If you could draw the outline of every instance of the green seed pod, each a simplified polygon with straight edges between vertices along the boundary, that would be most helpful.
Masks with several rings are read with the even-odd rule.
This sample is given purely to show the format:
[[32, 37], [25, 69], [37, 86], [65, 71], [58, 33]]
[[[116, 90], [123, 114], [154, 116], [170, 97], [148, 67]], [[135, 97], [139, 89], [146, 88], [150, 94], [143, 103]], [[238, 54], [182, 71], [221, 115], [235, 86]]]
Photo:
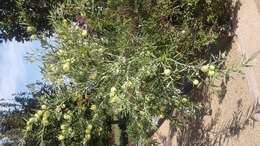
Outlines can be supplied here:
[[59, 127], [63, 130], [64, 130], [68, 127], [64, 124], [63, 124]]
[[215, 65], [210, 65], [209, 68], [211, 70], [215, 70]]
[[31, 39], [34, 40], [38, 39], [37, 38], [37, 35], [33, 34], [32, 36], [31, 34]]
[[210, 70], [208, 72], [208, 76], [210, 77], [214, 76], [215, 72], [216, 71]]
[[164, 119], [166, 117], [162, 114], [158, 116], [161, 118], [159, 119]]
[[169, 69], [165, 69], [164, 71], [164, 75], [169, 76], [171, 74], [171, 70]]
[[82, 36], [87, 36], [88, 33], [87, 30], [84, 29], [82, 32]]
[[61, 134], [58, 136], [58, 139], [59, 141], [63, 141], [65, 138], [65, 136]]
[[96, 105], [92, 105], [90, 108], [91, 110], [95, 112], [97, 109]]
[[28, 33], [31, 33], [36, 31], [36, 29], [32, 26], [28, 26], [26, 30]]
[[193, 81], [193, 85], [198, 85], [199, 83], [200, 82], [196, 79], [194, 80]]
[[209, 68], [209, 66], [207, 65], [203, 65], [200, 70], [205, 73], [208, 72]]
[[70, 69], [70, 64], [71, 63], [67, 62], [65, 64], [64, 63], [62, 67], [65, 72], [68, 72]]
[[46, 105], [42, 105], [41, 108], [41, 109], [46, 110], [47, 108], [47, 106]]

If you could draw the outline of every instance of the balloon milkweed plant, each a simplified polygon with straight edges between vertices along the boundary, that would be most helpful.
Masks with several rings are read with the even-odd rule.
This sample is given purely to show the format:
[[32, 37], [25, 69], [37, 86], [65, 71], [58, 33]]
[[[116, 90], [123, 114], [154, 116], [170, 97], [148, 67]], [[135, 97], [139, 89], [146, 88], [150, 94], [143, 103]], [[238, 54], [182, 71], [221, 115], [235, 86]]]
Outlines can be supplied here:
[[[206, 85], [208, 80], [217, 76], [221, 71], [219, 63], [221, 59], [216, 55], [221, 51], [216, 46], [221, 36], [232, 30], [229, 23], [233, 6], [231, 0], [144, 0], [140, 1], [134, 0], [82, 0], [74, 1], [66, 0], [63, 4], [59, 5], [51, 14], [50, 20], [54, 29], [54, 35], [51, 43], [44, 37], [38, 36], [46, 50], [42, 57], [43, 63], [42, 71], [46, 82], [55, 86], [53, 95], [44, 95], [38, 98], [41, 105], [27, 122], [22, 143], [26, 146], [26, 140], [30, 139], [30, 135], [34, 135], [39, 145], [110, 145], [119, 141], [121, 145], [126, 145], [129, 141], [133, 144], [151, 145], [151, 137], [159, 126], [158, 121], [169, 120], [177, 126], [181, 126], [184, 119], [199, 114], [203, 105], [193, 97], [193, 93], [201, 90]], [[115, 138], [119, 131], [121, 138]]]

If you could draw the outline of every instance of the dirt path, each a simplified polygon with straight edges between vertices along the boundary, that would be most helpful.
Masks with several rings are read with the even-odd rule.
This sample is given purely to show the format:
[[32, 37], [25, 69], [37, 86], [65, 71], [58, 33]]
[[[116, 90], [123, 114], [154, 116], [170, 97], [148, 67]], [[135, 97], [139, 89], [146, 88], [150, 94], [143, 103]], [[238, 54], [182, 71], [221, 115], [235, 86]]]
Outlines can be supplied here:
[[[252, 88], [250, 85], [254, 80], [249, 81], [251, 74], [250, 73], [251, 69], [246, 69], [248, 70], [244, 70], [245, 75], [237, 74], [233, 74], [227, 84], [225, 91], [226, 91], [225, 96], [222, 100], [221, 96], [215, 91], [219, 91], [216, 89], [212, 89], [211, 103], [212, 111], [212, 115], [204, 118], [206, 130], [208, 128], [209, 139], [210, 143], [207, 145], [222, 146], [260, 146], [260, 123], [254, 120], [255, 93]], [[229, 54], [227, 63], [230, 67], [231, 65], [238, 62], [242, 59], [241, 56], [241, 47], [239, 43], [235, 42], [231, 51]], [[255, 79], [253, 75], [251, 79]], [[223, 92], [223, 88], [222, 91], [219, 92]]]
[[255, 106], [258, 101], [260, 104], [260, 55], [255, 56], [260, 49], [260, 0], [240, 0], [241, 5], [238, 14], [238, 21], [236, 33], [237, 37], [230, 52], [229, 53], [227, 63], [230, 66], [242, 59], [242, 56], [249, 58], [253, 56], [256, 58], [250, 63], [254, 66], [244, 70], [245, 75], [238, 74], [232, 75], [232, 78], [228, 82], [226, 88], [224, 89], [225, 93], [223, 100], [219, 99], [219, 94], [213, 93], [211, 97], [212, 115], [207, 117], [204, 117], [205, 125], [210, 142], [202, 145], [231, 146], [260, 146], [260, 122], [254, 120], [257, 118], [260, 119], [260, 115], [255, 115]]
[[255, 0], [255, 2], [256, 2], [259, 14], [260, 14], [260, 1], [259, 0]]
[[[221, 142], [219, 145], [236, 146], [260, 146], [260, 123], [253, 120], [257, 118], [260, 119], [259, 114], [255, 115], [254, 107], [258, 101], [260, 104], [260, 85], [260, 55], [257, 55], [252, 62], [253, 67], [245, 70], [245, 79], [241, 78], [241, 75], [235, 77], [228, 83], [228, 87], [227, 91], [231, 93], [227, 93], [222, 105], [221, 111], [225, 113], [220, 119], [224, 122], [219, 122], [216, 126], [231, 120], [232, 121], [227, 127], [224, 127], [229, 135], [225, 135], [226, 141]], [[233, 47], [233, 49], [230, 53], [231, 59], [228, 61], [232, 62], [232, 58], [239, 58], [239, 56], [244, 55], [248, 58], [255, 55], [259, 52], [260, 48], [260, 0], [240, 0], [241, 4], [240, 9], [238, 13], [238, 19], [237, 38], [236, 43]], [[229, 112], [233, 113], [233, 118], [231, 119], [232, 115]], [[237, 110], [236, 107], [236, 103], [237, 105]]]
[[[260, 54], [250, 63], [254, 66], [252, 68], [248, 68], [243, 71], [246, 74], [233, 74], [225, 86], [219, 89], [212, 89], [211, 92], [210, 101], [212, 110], [212, 114], [196, 121], [184, 133], [184, 134], [178, 137], [172, 133], [172, 130], [167, 121], [162, 126], [156, 136], [160, 141], [162, 146], [238, 146], [260, 146], [260, 123], [254, 119], [260, 119], [260, 114], [255, 114], [255, 106], [258, 100], [260, 104]], [[237, 35], [228, 56], [227, 65], [230, 66], [242, 60], [242, 56], [248, 58], [255, 55], [260, 49], [260, 0], [240, 0], [241, 6], [238, 12], [238, 20], [236, 33]], [[221, 80], [218, 85], [221, 85]]]
[[260, 146], [260, 123], [254, 119], [260, 119], [260, 115], [255, 115], [255, 106], [258, 101], [260, 103], [260, 59], [260, 55], [255, 56], [260, 49], [260, 0], [240, 0], [241, 4], [240, 10], [238, 12], [238, 21], [236, 33], [237, 37], [229, 54], [227, 62], [228, 67], [242, 59], [242, 56], [249, 58], [253, 56], [256, 58], [250, 63], [254, 66], [244, 70], [245, 75], [238, 74], [233, 76], [228, 82], [225, 91], [225, 96], [221, 102], [219, 94], [213, 93], [211, 97], [212, 115], [204, 118], [206, 128], [208, 128], [209, 139], [210, 143], [203, 145], [231, 146]]
[[[238, 37], [238, 41], [241, 47], [240, 52], [248, 57], [252, 56], [258, 52], [259, 52], [260, 48], [260, 36], [259, 38], [260, 30], [260, 8], [260, 1], [258, 0], [241, 0], [241, 4], [242, 4], [241, 8], [238, 14], [239, 18], [238, 25], [237, 33]], [[247, 73], [247, 77], [249, 84], [251, 92], [253, 92], [255, 98], [257, 101], [260, 96], [259, 88], [260, 82], [260, 55], [258, 55], [255, 59], [253, 63], [254, 67], [248, 70]]]

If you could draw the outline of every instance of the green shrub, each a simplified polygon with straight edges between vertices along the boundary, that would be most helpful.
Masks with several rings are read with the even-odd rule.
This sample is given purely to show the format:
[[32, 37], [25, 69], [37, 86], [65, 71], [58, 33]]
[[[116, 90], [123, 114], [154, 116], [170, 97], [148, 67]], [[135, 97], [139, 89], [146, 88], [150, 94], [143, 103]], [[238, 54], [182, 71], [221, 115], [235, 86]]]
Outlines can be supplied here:
[[39, 138], [39, 144], [52, 145], [56, 143], [63, 145], [107, 145], [116, 130], [112, 130], [115, 124], [119, 125], [122, 133], [128, 136], [121, 136], [121, 146], [127, 137], [134, 143], [141, 143], [141, 145], [151, 145], [151, 136], [158, 128], [158, 120], [169, 120], [174, 124], [181, 125], [184, 119], [200, 113], [201, 104], [196, 100], [193, 93], [201, 91], [208, 78], [215, 78], [219, 69], [218, 60], [212, 52], [219, 52], [215, 46], [221, 37], [231, 31], [230, 20], [233, 9], [231, 0], [144, 0], [140, 1], [132, 0], [101, 0], [91, 1], [85, 0], [71, 1], [67, 0], [53, 12], [50, 19], [53, 24], [55, 35], [54, 43], [47, 43], [46, 39], [42, 38], [43, 47], [49, 48], [43, 58], [44, 65], [43, 72], [46, 80], [55, 86], [55, 96], [44, 95], [39, 99], [43, 106], [28, 120], [25, 132], [24, 145], [28, 138], [27, 134], [36, 133]]

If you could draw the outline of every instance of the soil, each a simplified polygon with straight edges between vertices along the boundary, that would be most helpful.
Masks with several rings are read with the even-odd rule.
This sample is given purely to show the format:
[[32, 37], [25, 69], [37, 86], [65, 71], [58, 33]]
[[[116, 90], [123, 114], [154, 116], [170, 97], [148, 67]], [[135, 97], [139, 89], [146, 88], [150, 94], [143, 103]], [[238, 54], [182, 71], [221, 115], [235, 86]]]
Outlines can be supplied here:
[[[209, 143], [203, 144], [201, 145], [205, 146], [209, 145], [220, 146], [260, 146], [260, 123], [254, 118], [255, 110], [255, 100], [254, 93], [249, 85], [248, 78], [248, 68], [243, 70], [244, 74], [236, 73], [231, 74], [231, 79], [226, 83], [226, 88], [222, 88], [219, 93], [225, 92], [225, 96], [223, 98], [217, 93], [218, 89], [212, 89], [211, 100], [212, 116], [204, 116], [204, 125], [208, 131], [209, 139]], [[232, 49], [229, 53], [227, 62], [227, 66], [232, 66], [243, 59], [240, 53], [240, 46], [237, 41], [233, 45]]]
[[260, 54], [257, 55], [260, 49], [260, 0], [240, 0], [241, 5], [238, 14], [237, 27], [236, 32], [237, 36], [235, 38], [230, 51], [227, 57], [227, 66], [231, 67], [237, 64], [242, 60], [254, 57], [250, 63], [252, 67], [243, 68], [242, 73], [232, 73], [228, 80], [220, 80], [215, 83], [218, 87], [210, 87], [210, 96], [209, 101], [212, 113], [197, 119], [185, 130], [182, 133], [176, 132], [174, 128], [169, 126], [169, 122], [167, 120], [153, 137], [157, 139], [161, 146], [260, 146], [260, 114], [256, 112], [256, 107], [257, 101], [260, 105]]

